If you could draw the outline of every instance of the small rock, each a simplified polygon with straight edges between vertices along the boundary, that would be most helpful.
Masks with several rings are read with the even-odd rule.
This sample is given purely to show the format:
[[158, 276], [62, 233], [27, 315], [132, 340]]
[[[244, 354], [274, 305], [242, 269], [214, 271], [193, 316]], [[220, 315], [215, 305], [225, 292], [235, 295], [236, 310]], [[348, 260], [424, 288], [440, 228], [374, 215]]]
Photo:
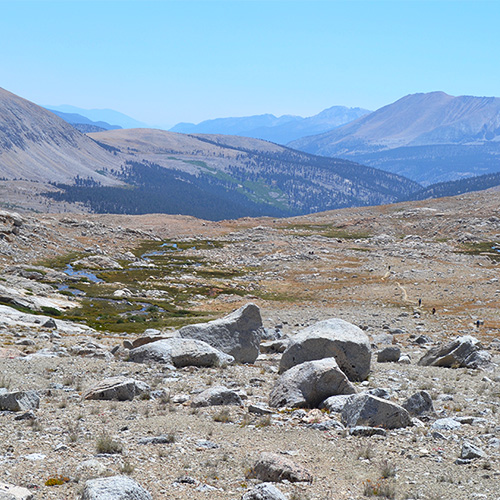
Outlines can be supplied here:
[[312, 475], [308, 470], [289, 459], [277, 454], [264, 452], [266, 453], [262, 453], [250, 472], [250, 477], [254, 477], [265, 482], [278, 482], [286, 480], [293, 482], [312, 482]]
[[390, 346], [385, 348], [378, 352], [377, 356], [377, 360], [379, 363], [392, 362], [396, 362], [399, 360], [401, 353], [401, 349], [396, 346]]
[[482, 458], [486, 457], [486, 453], [478, 447], [467, 441], [464, 441], [462, 447], [460, 457], [461, 459], [470, 460], [468, 459]]
[[35, 391], [31, 390], [29, 391], [20, 391], [0, 394], [0, 410], [15, 411], [21, 411], [37, 409], [40, 403], [40, 399], [38, 393]]
[[48, 319], [42, 326], [44, 328], [57, 328], [56, 322], [52, 319]]
[[46, 457], [46, 455], [39, 453], [34, 453], [26, 455], [25, 454], [24, 458], [31, 461], [43, 461]]
[[197, 481], [193, 478], [189, 476], [185, 475], [177, 478], [176, 477], [175, 483], [182, 484], [196, 484]]
[[274, 413], [274, 411], [266, 406], [263, 405], [251, 404], [248, 407], [248, 412], [260, 415], [270, 415]]
[[441, 433], [437, 431], [433, 431], [432, 430], [431, 435], [434, 439], [438, 439], [447, 440], [447, 438]]
[[107, 473], [107, 469], [102, 463], [95, 459], [90, 459], [82, 462], [76, 467], [75, 474], [76, 478], [80, 481], [84, 481], [102, 476]]
[[419, 365], [424, 366], [459, 367], [474, 368], [487, 365], [491, 362], [491, 356], [483, 347], [481, 343], [475, 338], [471, 336], [461, 336], [446, 344], [438, 346], [429, 350], [418, 362]]
[[81, 496], [81, 500], [152, 500], [152, 496], [136, 482], [129, 478], [124, 476], [114, 476], [106, 478], [94, 479], [86, 482]]
[[407, 354], [403, 354], [399, 357], [398, 362], [400, 364], [411, 364], [411, 359], [409, 355]]
[[436, 420], [431, 426], [431, 429], [438, 430], [452, 430], [457, 429], [461, 427], [460, 423], [454, 419], [450, 418], [444, 418]]
[[217, 488], [213, 486], [206, 484], [200, 484], [196, 489], [196, 491], [202, 492], [206, 492], [217, 491]]
[[331, 419], [322, 422], [312, 423], [306, 425], [307, 428], [310, 428], [316, 430], [323, 431], [340, 430], [344, 430], [345, 428], [341, 423], [336, 420]]
[[21, 487], [4, 483], [0, 483], [0, 500], [30, 500], [34, 499], [34, 496], [28, 489]]
[[163, 436], [156, 436], [152, 437], [142, 438], [138, 440], [138, 444], [146, 445], [151, 444], [155, 445], [158, 444], [169, 444], [173, 442], [173, 437], [167, 436], [161, 435]]
[[337, 396], [332, 396], [328, 398], [321, 403], [320, 408], [325, 408], [331, 413], [340, 413], [348, 401], [354, 397], [354, 395], [335, 395]]
[[130, 340], [126, 339], [122, 341], [124, 342], [122, 343], [124, 348], [129, 350], [134, 348], [133, 344]]
[[355, 436], [360, 436], [369, 437], [375, 435], [386, 436], [388, 432], [384, 429], [379, 427], [357, 426], [349, 429], [349, 434]]
[[106, 400], [131, 401], [135, 396], [149, 391], [150, 389], [148, 385], [142, 382], [129, 378], [118, 376], [105, 379], [92, 388], [84, 395], [84, 399], [91, 400]]
[[411, 418], [408, 412], [402, 407], [394, 403], [368, 394], [363, 395], [359, 395], [351, 399], [344, 407], [341, 414], [341, 420], [344, 425], [348, 427], [364, 426], [377, 427], [383, 427], [389, 429], [411, 426]]
[[282, 353], [284, 352], [290, 343], [290, 339], [286, 338], [287, 339], [281, 339], [272, 341], [264, 342], [260, 344], [260, 352], [265, 354]]
[[194, 366], [206, 367], [215, 366], [225, 366], [234, 362], [234, 358], [214, 348], [207, 343], [199, 340], [184, 338], [170, 338], [168, 339], [156, 341], [131, 350], [129, 356], [130, 361], [143, 363], [146, 362], [158, 362], [177, 367]]
[[432, 341], [431, 338], [425, 335], [419, 335], [414, 341], [415, 343], [419, 345], [423, 345], [431, 342]]
[[261, 483], [251, 490], [247, 492], [243, 495], [242, 500], [287, 500], [287, 497], [277, 488], [271, 483]]
[[390, 400], [391, 396], [390, 390], [385, 388], [373, 388], [369, 390], [368, 389], [368, 393], [372, 395], [383, 399]]
[[217, 449], [221, 447], [218, 444], [208, 440], [198, 440], [196, 443], [197, 448], [202, 449]]
[[413, 416], [428, 415], [434, 415], [435, 413], [431, 396], [427, 391], [422, 390], [414, 394], [403, 403], [402, 406], [404, 408]]
[[191, 407], [201, 407], [221, 405], [242, 405], [242, 400], [238, 393], [223, 386], [216, 386], [208, 389], [195, 396], [191, 402]]
[[14, 420], [35, 420], [36, 418], [35, 414], [31, 411], [29, 411], [22, 414], [18, 415], [15, 416]]

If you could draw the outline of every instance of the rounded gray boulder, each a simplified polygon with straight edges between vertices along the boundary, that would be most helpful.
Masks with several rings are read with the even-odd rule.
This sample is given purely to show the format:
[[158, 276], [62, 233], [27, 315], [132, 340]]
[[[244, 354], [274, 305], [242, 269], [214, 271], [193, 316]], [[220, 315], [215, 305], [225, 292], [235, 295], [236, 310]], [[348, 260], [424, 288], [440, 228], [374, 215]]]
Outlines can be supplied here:
[[319, 360], [309, 361], [293, 367], [280, 376], [271, 392], [269, 403], [270, 407], [316, 407], [331, 396], [338, 395], [353, 394], [357, 391], [338, 366], [334, 358], [328, 358]]
[[233, 357], [236, 362], [247, 363], [253, 363], [259, 355], [259, 348], [263, 327], [259, 308], [255, 304], [249, 303], [228, 315], [220, 319], [200, 324], [188, 325], [180, 329], [179, 333], [181, 337], [200, 340], [205, 342], [217, 349]]
[[86, 482], [82, 493], [81, 500], [152, 500], [151, 494], [130, 478], [123, 476], [112, 476], [112, 477], [90, 480]]
[[220, 351], [206, 343], [200, 340], [181, 338], [171, 338], [149, 343], [131, 350], [129, 354], [129, 360], [135, 362], [158, 362], [172, 365], [176, 367], [195, 366], [205, 367], [218, 366], [223, 366], [232, 363], [234, 358]]
[[400, 406], [387, 400], [383, 399], [367, 394], [363, 394], [352, 398], [344, 407], [341, 414], [341, 421], [347, 427], [367, 426], [372, 427], [383, 427], [389, 429], [405, 427], [412, 425], [411, 418], [407, 410]]
[[304, 362], [332, 357], [336, 360], [339, 367], [351, 381], [361, 381], [366, 379], [370, 373], [371, 347], [367, 336], [359, 327], [340, 319], [328, 319], [317, 323], [301, 331], [291, 340], [289, 345], [283, 354], [280, 363], [280, 374], [294, 366]]

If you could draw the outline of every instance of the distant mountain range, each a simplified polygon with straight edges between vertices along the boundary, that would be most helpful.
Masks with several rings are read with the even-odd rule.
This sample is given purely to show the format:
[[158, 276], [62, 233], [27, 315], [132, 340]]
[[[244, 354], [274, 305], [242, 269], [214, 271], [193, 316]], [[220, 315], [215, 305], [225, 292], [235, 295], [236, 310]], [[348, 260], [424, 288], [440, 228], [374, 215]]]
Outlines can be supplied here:
[[[290, 216], [347, 207], [390, 203], [398, 201], [450, 195], [492, 187], [500, 183], [500, 175], [487, 175], [457, 182], [442, 183], [425, 189], [419, 184], [405, 177], [342, 159], [317, 156], [259, 139], [217, 134], [184, 134], [152, 129], [119, 129], [83, 134], [55, 114], [0, 88], [0, 193], [14, 195], [20, 206], [38, 195], [63, 203], [62, 209], [79, 204], [94, 212], [139, 214], [157, 212], [190, 215], [213, 220], [246, 216]], [[473, 144], [475, 148], [492, 147], [492, 141], [485, 137], [485, 144]]]
[[333, 106], [311, 117], [304, 118], [299, 116], [285, 115], [279, 117], [269, 114], [230, 118], [221, 118], [204, 121], [196, 125], [192, 123], [179, 123], [169, 131], [192, 134], [214, 134], [235, 135], [256, 138], [266, 140], [280, 144], [285, 144], [296, 139], [329, 131], [354, 120], [371, 112], [360, 108], [349, 108], [342, 106]]
[[470, 176], [498, 172], [500, 168], [500, 98], [464, 96], [454, 97], [441, 92], [409, 95], [368, 115], [332, 131], [290, 142], [290, 147], [314, 154], [348, 159], [405, 176], [426, 185], [441, 181], [456, 180]]
[[66, 113], [59, 111], [46, 108], [47, 109], [78, 129], [80, 131], [84, 133], [92, 132], [96, 132], [106, 130], [118, 129], [123, 128], [117, 125], [112, 125], [106, 122], [100, 121], [95, 122], [84, 116], [76, 113]]
[[[58, 106], [48, 105], [44, 107], [53, 112], [61, 112], [67, 114], [76, 114], [84, 117], [92, 121], [94, 123], [103, 122], [107, 124], [111, 124], [112, 129], [119, 128], [139, 128], [148, 127], [148, 125], [122, 113], [109, 109], [90, 109], [90, 110], [69, 105], [60, 105]], [[101, 128], [109, 129], [106, 126]], [[77, 122], [80, 123], [86, 123], [84, 122]]]
[[4, 90], [0, 90], [0, 179], [7, 184], [9, 180], [20, 179], [58, 187], [58, 191], [47, 195], [58, 201], [84, 204], [93, 211], [127, 213], [147, 213], [154, 212], [181, 213], [211, 219], [259, 215], [291, 215], [358, 205], [368, 205], [392, 202], [419, 189], [419, 185], [405, 178], [347, 161], [314, 156], [258, 139], [218, 135], [188, 135], [152, 129], [120, 129], [84, 135], [49, 111]]

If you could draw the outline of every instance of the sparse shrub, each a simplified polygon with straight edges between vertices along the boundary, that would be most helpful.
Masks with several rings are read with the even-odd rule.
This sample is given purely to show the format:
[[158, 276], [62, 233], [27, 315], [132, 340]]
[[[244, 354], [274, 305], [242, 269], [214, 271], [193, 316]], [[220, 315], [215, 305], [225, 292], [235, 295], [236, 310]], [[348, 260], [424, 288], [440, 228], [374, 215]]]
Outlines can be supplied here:
[[304, 488], [297, 488], [291, 493], [290, 498], [290, 500], [308, 500], [311, 498], [310, 496]]
[[70, 479], [68, 477], [60, 475], [57, 475], [53, 477], [49, 477], [45, 482], [45, 486], [56, 486], [61, 485], [67, 482], [69, 482]]
[[33, 432], [41, 432], [43, 429], [43, 427], [41, 423], [38, 419], [34, 418], [36, 419], [29, 419], [28, 421], [28, 425], [32, 428]]
[[127, 460], [125, 460], [121, 466], [120, 468], [120, 472], [124, 474], [129, 475], [133, 473], [135, 469], [135, 467]]
[[12, 383], [10, 378], [9, 378], [4, 374], [3, 373], [0, 377], [0, 387], [3, 388], [10, 389]]
[[382, 479], [375, 481], [367, 480], [363, 483], [364, 489], [363, 494], [368, 497], [373, 496], [386, 498], [391, 500], [395, 498], [395, 486], [393, 482]]
[[358, 450], [357, 458], [360, 459], [372, 460], [374, 456], [374, 453], [372, 448], [370, 445], [361, 446]]
[[174, 432], [170, 432], [166, 435], [167, 443], [171, 444], [176, 442], [176, 436]]
[[224, 409], [214, 414], [213, 419], [216, 422], [228, 423], [233, 421], [229, 411], [228, 409]]
[[70, 443], [76, 443], [78, 439], [79, 429], [80, 431], [78, 422], [76, 423], [72, 423], [74, 422], [67, 421], [66, 423], [68, 434], [68, 439]]
[[386, 460], [382, 462], [381, 471], [381, 477], [385, 479], [391, 478], [396, 476], [396, 468], [394, 464], [392, 464]]
[[160, 405], [165, 406], [169, 403], [170, 403], [171, 398], [170, 393], [165, 392], [164, 391], [158, 400], [158, 401]]
[[272, 416], [270, 415], [266, 415], [259, 419], [258, 424], [257, 422], [256, 427], [261, 427], [259, 428], [270, 426], [272, 423]]
[[241, 419], [240, 426], [243, 427], [244, 427], [250, 424], [251, 422], [251, 418], [249, 414], [247, 413], [246, 412], [243, 416], [242, 421]]
[[96, 446], [96, 452], [103, 454], [118, 454], [122, 453], [123, 449], [123, 445], [119, 442], [114, 440], [108, 433], [104, 433], [97, 439]]

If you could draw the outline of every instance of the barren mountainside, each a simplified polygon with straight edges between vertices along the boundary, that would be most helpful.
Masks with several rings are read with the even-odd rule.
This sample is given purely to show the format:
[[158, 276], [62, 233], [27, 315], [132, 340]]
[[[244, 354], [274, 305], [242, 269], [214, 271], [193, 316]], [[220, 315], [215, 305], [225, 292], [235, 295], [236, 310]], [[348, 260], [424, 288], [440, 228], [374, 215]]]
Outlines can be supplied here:
[[3, 89], [0, 89], [0, 177], [11, 179], [19, 178], [41, 182], [71, 182], [76, 176], [93, 178], [105, 185], [115, 185], [120, 183], [114, 179], [102, 176], [96, 170], [113, 166], [115, 161], [112, 155], [83, 134], [52, 113]]
[[[406, 175], [419, 182], [429, 183], [456, 179], [461, 177], [496, 172], [498, 168], [497, 156], [500, 151], [500, 98], [464, 96], [454, 97], [441, 92], [409, 95], [364, 117], [333, 131], [291, 142], [290, 146], [310, 153], [329, 156], [338, 156], [386, 170]], [[459, 160], [463, 156], [471, 157], [465, 162]]]

